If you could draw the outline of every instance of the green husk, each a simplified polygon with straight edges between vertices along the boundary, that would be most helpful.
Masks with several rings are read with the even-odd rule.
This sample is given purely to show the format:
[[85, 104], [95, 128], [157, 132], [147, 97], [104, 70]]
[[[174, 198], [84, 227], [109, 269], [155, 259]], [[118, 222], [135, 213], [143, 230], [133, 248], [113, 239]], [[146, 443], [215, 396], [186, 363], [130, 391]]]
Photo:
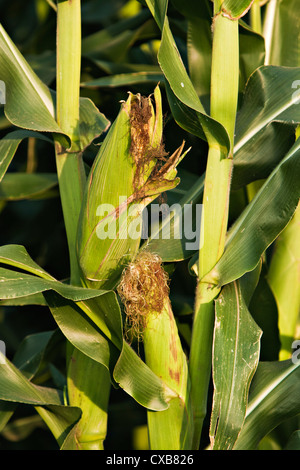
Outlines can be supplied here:
[[79, 263], [87, 285], [99, 288], [114, 288], [124, 268], [137, 254], [141, 238], [142, 220], [142, 210], [161, 193], [176, 186], [180, 182], [176, 175], [176, 166], [184, 155], [182, 155], [183, 145], [168, 158], [162, 140], [162, 112], [160, 91], [158, 85], [154, 92], [155, 110], [153, 106], [151, 97], [146, 98], [139, 95], [130, 94], [126, 102], [122, 103], [120, 111], [101, 146], [90, 173], [86, 187], [79, 223], [77, 242], [77, 248]]

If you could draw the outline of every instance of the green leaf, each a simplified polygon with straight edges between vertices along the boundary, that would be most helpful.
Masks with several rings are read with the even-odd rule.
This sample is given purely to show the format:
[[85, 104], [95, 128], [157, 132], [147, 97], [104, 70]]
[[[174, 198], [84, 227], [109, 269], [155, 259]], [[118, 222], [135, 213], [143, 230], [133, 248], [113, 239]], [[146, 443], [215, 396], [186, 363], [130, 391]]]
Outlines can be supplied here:
[[57, 179], [57, 175], [53, 173], [39, 173], [41, 174], [33, 173], [7, 173], [0, 184], [0, 200], [19, 200], [36, 198], [41, 197], [47, 197], [47, 192], [51, 195], [50, 190], [56, 187], [58, 182]]
[[162, 72], [161, 71], [158, 65], [138, 63], [115, 63], [110, 61], [98, 60], [92, 60], [96, 65], [108, 75], [114, 75], [134, 73], [149, 72], [158, 74]]
[[[255, 180], [266, 178], [288, 151], [294, 142], [295, 128], [300, 121], [299, 107], [296, 102], [300, 95], [292, 87], [299, 76], [299, 69], [273, 66], [261, 66], [250, 77], [244, 92], [241, 108], [237, 114], [235, 134], [234, 155], [234, 167], [232, 183], [232, 189], [236, 190]], [[172, 114], [177, 123], [185, 130], [200, 138], [205, 140], [205, 128], [198, 119], [199, 115], [195, 109], [187, 105], [187, 100], [175, 93], [171, 86], [166, 83], [166, 88], [168, 100]], [[222, 138], [216, 134], [216, 138], [222, 142]], [[245, 38], [245, 48], [248, 42]]]
[[[0, 267], [0, 277], [4, 282], [0, 282], [0, 298], [21, 298], [39, 293], [43, 294], [54, 318], [66, 338], [78, 349], [111, 371], [116, 363], [116, 380], [123, 389], [144, 406], [154, 409], [166, 409], [167, 405], [164, 396], [166, 388], [162, 382], [123, 340], [120, 308], [114, 292], [84, 288], [64, 284], [49, 277], [29, 256], [24, 247], [16, 245], [8, 245], [0, 248], [1, 261], [45, 277], [45, 279], [35, 276], [6, 269]], [[140, 373], [143, 378], [140, 382]]]
[[[0, 45], [1, 49], [0, 64], [0, 70], [1, 78], [4, 82], [6, 86], [6, 95], [5, 114], [8, 120], [15, 126], [36, 131], [41, 131], [64, 135], [55, 120], [55, 100], [56, 94], [49, 89], [38, 77], [13, 43], [1, 25], [0, 26]], [[89, 98], [80, 98], [80, 149], [83, 150], [87, 145], [109, 127], [109, 122], [99, 111]], [[64, 142], [64, 146], [68, 147], [70, 143]]]
[[[195, 209], [197, 204], [199, 209], [202, 201], [202, 197], [204, 188], [204, 177], [201, 177], [179, 201], [170, 206], [164, 215], [161, 223], [151, 225], [151, 232], [150, 236], [141, 247], [159, 255], [164, 262], [179, 261], [191, 257], [194, 253], [198, 251], [199, 243], [197, 236], [200, 232], [200, 227], [196, 227], [196, 218], [188, 219], [192, 212], [195, 216]], [[198, 222], [201, 223], [201, 213], [199, 210], [198, 215]]]
[[64, 442], [68, 439], [69, 435], [73, 435], [76, 430], [76, 425], [79, 420], [81, 415], [81, 411], [79, 407], [63, 406], [59, 406], [47, 405], [46, 407], [36, 406], [35, 409], [39, 414], [51, 431], [58, 443], [59, 447], [63, 446]]
[[245, 273], [254, 269], [263, 253], [285, 227], [295, 212], [300, 196], [299, 180], [300, 176], [300, 140], [299, 138], [285, 157], [271, 174], [255, 197], [234, 224], [228, 233], [225, 250], [223, 255], [210, 273], [204, 276], [203, 281], [223, 285], [239, 278]]
[[68, 285], [58, 281], [41, 278], [27, 274], [18, 272], [3, 268], [0, 268], [0, 299], [9, 299], [22, 297], [51, 290], [55, 291], [64, 297], [71, 300], [76, 301], [96, 297], [100, 295], [104, 295], [107, 291], [102, 291], [94, 289], [89, 289]]
[[289, 439], [284, 449], [285, 450], [300, 450], [300, 430], [298, 430], [294, 432]]
[[[165, 394], [168, 389], [164, 385], [160, 378], [155, 375], [138, 356], [128, 344], [122, 338], [120, 347], [115, 346], [102, 335], [96, 325], [100, 325], [104, 322], [96, 317], [97, 311], [93, 304], [94, 313], [91, 312], [91, 305], [87, 302], [81, 302], [80, 305], [87, 315], [87, 310], [83, 304], [89, 306], [91, 314], [89, 319], [79, 307], [67, 300], [54, 293], [46, 292], [45, 297], [56, 322], [63, 333], [74, 346], [89, 357], [105, 366], [109, 370], [111, 371], [112, 377], [120, 387], [142, 405], [150, 409], [159, 410], [167, 408], [166, 398]], [[107, 323], [112, 322], [109, 318], [109, 315], [113, 317], [120, 313], [119, 306], [115, 299], [114, 305], [107, 303], [107, 311], [103, 308], [102, 313], [106, 318]], [[115, 343], [117, 341], [112, 338]]]
[[250, 390], [249, 401], [244, 425], [234, 447], [234, 450], [255, 450], [262, 438], [268, 434], [283, 421], [300, 413], [299, 393], [300, 379], [300, 361], [298, 360], [294, 363], [290, 360], [278, 362], [264, 362], [260, 363], [253, 379]]
[[163, 383], [136, 354], [130, 346], [124, 341], [122, 351], [114, 370], [114, 378], [125, 391], [135, 398], [136, 401], [151, 410], [161, 411], [167, 409], [168, 406], [166, 400], [169, 393], [173, 394]]
[[32, 432], [36, 429], [40, 428], [44, 428], [44, 424], [41, 418], [37, 415], [33, 415], [28, 417], [16, 419], [8, 424], [2, 432], [2, 436], [6, 439], [14, 442], [18, 442], [29, 437]]
[[18, 405], [17, 403], [2, 401], [1, 399], [0, 404], [0, 432], [2, 431], [14, 413]]
[[156, 0], [147, 0], [147, 4], [156, 21], [162, 32], [161, 44], [158, 54], [158, 61], [174, 95], [186, 106], [192, 109], [193, 115], [196, 111], [196, 123], [199, 121], [202, 128], [208, 141], [221, 147], [225, 158], [226, 157], [230, 147], [228, 134], [224, 127], [219, 123], [206, 114], [203, 106], [200, 100], [189, 76], [185, 68], [171, 31], [166, 13], [167, 5], [167, 1], [160, 2]]
[[[270, 17], [272, 24], [272, 28], [268, 28], [271, 33], [265, 35], [269, 53], [267, 57], [267, 62], [274, 65], [281, 65], [291, 67], [300, 66], [300, 51], [299, 38], [300, 30], [299, 15], [296, 13], [299, 5], [297, 0], [281, 0], [280, 2], [276, 2], [275, 9], [275, 14]], [[268, 14], [265, 21], [269, 23]]]
[[56, 280], [43, 269], [31, 258], [26, 249], [21, 245], [11, 244], [9, 245], [4, 245], [0, 247], [0, 263], [5, 264], [16, 267], [22, 270], [29, 272], [45, 279]]
[[23, 340], [19, 346], [13, 359], [13, 364], [30, 380], [33, 378], [38, 369], [45, 354], [46, 349], [55, 335], [55, 331], [46, 331], [26, 336]]
[[249, 78], [255, 70], [264, 64], [265, 54], [265, 44], [264, 39], [261, 35], [254, 32], [243, 20], [239, 20], [239, 40], [240, 62], [240, 72], [239, 87], [240, 91], [243, 91], [247, 82]]
[[81, 83], [81, 86], [85, 88], [104, 87], [117, 87], [127, 85], [131, 85], [143, 83], [154, 83], [163, 82], [164, 78], [163, 74], [158, 72], [152, 72], [144, 72], [126, 73], [103, 77], [86, 82]]
[[235, 18], [239, 18], [245, 15], [248, 11], [252, 3], [252, 0], [239, 0], [238, 2], [235, 0], [224, 0], [222, 3], [222, 11], [230, 16], [230, 17]]
[[239, 283], [234, 282], [224, 288], [216, 302], [216, 313], [213, 349], [213, 373], [214, 389], [213, 408], [212, 412], [210, 434], [213, 450], [231, 450], [243, 425], [246, 412], [247, 400], [250, 383], [259, 361], [260, 337], [262, 333], [250, 315], [242, 295]]
[[0, 45], [1, 49], [0, 64], [0, 70], [1, 78], [4, 82], [6, 86], [6, 97], [5, 114], [8, 120], [16, 126], [27, 129], [41, 131], [61, 133], [61, 130], [55, 120], [55, 105], [50, 90], [41, 81], [33, 71], [7, 34], [1, 24], [0, 27]]
[[34, 305], [47, 306], [47, 304], [44, 298], [42, 293], [37, 293], [39, 294], [28, 295], [30, 296], [21, 297], [14, 299], [0, 300], [0, 306], [17, 306]]
[[234, 168], [232, 188], [237, 189], [254, 180], [266, 178], [283, 157], [293, 143], [294, 135], [294, 129], [300, 121], [300, 108], [297, 103], [299, 99], [299, 93], [292, 88], [293, 84], [299, 77], [299, 68], [290, 68], [274, 66], [262, 66], [251, 75], [244, 93], [242, 106], [238, 114], [236, 123], [234, 153]]
[[3, 139], [0, 140], [0, 182], [5, 174], [19, 146], [23, 139], [31, 137], [38, 138], [48, 141], [50, 140], [40, 134], [35, 132], [23, 130], [19, 130], [8, 133]]
[[74, 303], [52, 292], [46, 292], [44, 295], [51, 312], [58, 326], [64, 335], [70, 342], [74, 346], [87, 356], [103, 365], [109, 370], [114, 364], [118, 357], [118, 351], [115, 347], [103, 334], [97, 325]]
[[83, 56], [95, 59], [111, 60], [115, 62], [120, 62], [124, 61], [124, 57], [130, 47], [142, 34], [146, 27], [147, 30], [147, 21], [150, 15], [148, 11], [145, 9], [136, 15], [130, 18], [116, 22], [115, 22], [106, 28], [103, 28], [99, 31], [83, 38], [82, 43], [82, 52]]
[[32, 383], [5, 357], [0, 366], [1, 370], [0, 379], [0, 398], [1, 400], [38, 405], [62, 405], [62, 398], [59, 391], [54, 389], [39, 386]]
[[95, 138], [99, 137], [102, 133], [107, 131], [108, 127], [110, 126], [110, 122], [98, 109], [95, 105], [89, 98], [80, 97], [80, 120], [79, 124], [80, 132], [80, 149], [83, 150], [91, 144]]

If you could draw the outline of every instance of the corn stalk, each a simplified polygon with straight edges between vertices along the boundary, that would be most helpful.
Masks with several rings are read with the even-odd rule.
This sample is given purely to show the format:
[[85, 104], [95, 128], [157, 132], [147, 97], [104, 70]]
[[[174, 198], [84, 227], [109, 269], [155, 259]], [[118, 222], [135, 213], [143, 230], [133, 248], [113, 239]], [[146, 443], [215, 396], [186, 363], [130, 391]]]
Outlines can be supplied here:
[[[60, 127], [70, 139], [69, 147], [58, 137], [55, 142], [57, 173], [70, 257], [70, 283], [79, 286], [82, 282], [76, 251], [76, 241], [78, 221], [81, 208], [85, 183], [85, 174], [80, 146], [79, 101], [81, 61], [81, 4], [80, 0], [69, 1], [59, 0], [57, 6], [57, 121]], [[107, 416], [107, 409], [110, 386], [110, 378], [105, 368], [72, 346], [68, 343], [69, 354], [67, 358], [69, 362], [68, 369], [68, 398], [70, 406], [79, 406], [82, 410], [82, 417], [77, 429], [75, 447], [83, 450], [103, 449], [103, 442], [106, 436]]]
[[190, 370], [192, 385], [192, 399], [194, 410], [194, 423], [195, 427], [193, 444], [193, 448], [197, 449], [199, 445], [203, 422], [206, 412], [208, 387], [211, 371], [212, 338], [214, 321], [214, 301], [221, 289], [200, 281], [202, 277], [212, 269], [223, 253], [227, 228], [231, 176], [233, 165], [233, 150], [235, 121], [237, 106], [239, 67], [238, 19], [227, 17], [221, 9], [221, 2], [214, 1], [213, 37], [212, 68], [211, 79], [211, 116], [224, 125], [230, 138], [230, 152], [227, 158], [223, 157], [221, 146], [210, 145], [207, 163], [203, 201], [198, 273], [199, 271], [199, 278], [197, 289], [190, 356]]

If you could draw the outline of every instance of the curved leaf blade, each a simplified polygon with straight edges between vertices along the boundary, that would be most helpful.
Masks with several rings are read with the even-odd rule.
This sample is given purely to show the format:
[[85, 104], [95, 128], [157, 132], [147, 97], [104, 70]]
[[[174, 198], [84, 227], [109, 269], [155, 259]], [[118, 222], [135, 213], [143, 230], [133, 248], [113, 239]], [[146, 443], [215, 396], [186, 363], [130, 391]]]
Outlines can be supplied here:
[[[1, 78], [4, 82], [6, 86], [6, 97], [5, 114], [8, 120], [13, 124], [19, 127], [32, 130], [62, 133], [55, 120], [55, 105], [50, 91], [46, 85], [44, 85], [28, 64], [17, 48], [11, 40], [2, 26], [0, 24], [0, 45], [1, 49], [0, 64], [0, 68]], [[20, 104], [23, 108], [20, 114]]]
[[57, 175], [54, 173], [7, 173], [0, 183], [0, 201], [3, 200], [7, 201], [16, 200], [33, 199], [31, 198], [47, 197], [47, 191], [50, 198], [52, 193], [49, 191], [56, 187], [58, 183]]
[[0, 182], [1, 182], [15, 154], [21, 142], [26, 138], [32, 137], [41, 139], [49, 141], [49, 140], [41, 134], [37, 133], [33, 131], [21, 130], [17, 130], [7, 134], [4, 138], [0, 140]]
[[7, 245], [0, 246], [0, 263], [5, 264], [16, 267], [22, 270], [29, 272], [45, 279], [56, 280], [36, 263], [30, 256], [24, 246], [20, 245], [12, 244]]
[[164, 78], [163, 74], [158, 72], [153, 72], [149, 71], [147, 72], [123, 73], [110, 76], [106, 77], [103, 77], [82, 83], [81, 86], [84, 88], [110, 87], [120, 87], [126, 85], [133, 85], [143, 83], [156, 83], [163, 82]]
[[298, 204], [300, 196], [299, 180], [300, 176], [300, 140], [299, 138], [286, 156], [271, 174], [255, 197], [234, 224], [229, 232], [224, 253], [211, 272], [204, 276], [203, 281], [219, 285], [223, 285], [239, 278], [245, 273], [254, 269], [263, 253], [284, 228], [292, 217]]
[[249, 386], [259, 361], [259, 342], [262, 332], [250, 315], [242, 295], [241, 289], [237, 281], [224, 287], [216, 303], [216, 313], [213, 350], [213, 371], [214, 389], [213, 408], [211, 420], [210, 436], [213, 450], [228, 450], [232, 449], [244, 422], [246, 410]]
[[261, 439], [274, 429], [277, 425], [289, 418], [297, 415], [300, 411], [299, 393], [300, 379], [300, 362], [299, 360], [294, 363], [290, 360], [278, 362], [270, 362], [260, 363], [253, 379], [250, 391], [249, 400], [245, 423], [233, 449], [236, 450], [255, 450]]
[[[293, 143], [294, 135], [294, 129], [300, 121], [299, 92], [293, 88], [293, 84], [299, 77], [300, 69], [275, 66], [262, 66], [252, 74], [248, 82], [244, 93], [243, 104], [237, 116], [234, 152], [234, 169], [232, 186], [235, 190], [256, 179], [266, 178], [283, 157]], [[270, 123], [274, 123], [271, 128]]]

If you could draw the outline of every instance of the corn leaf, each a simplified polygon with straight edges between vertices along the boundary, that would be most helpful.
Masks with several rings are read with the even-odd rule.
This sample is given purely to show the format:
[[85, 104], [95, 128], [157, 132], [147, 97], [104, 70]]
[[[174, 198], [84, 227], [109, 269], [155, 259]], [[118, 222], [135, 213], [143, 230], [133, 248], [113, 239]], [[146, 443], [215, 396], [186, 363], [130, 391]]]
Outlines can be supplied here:
[[[134, 16], [117, 22], [111, 25], [83, 38], [82, 43], [82, 55], [93, 60], [98, 59], [107, 60], [111, 60], [115, 62], [123, 62], [128, 50], [131, 46], [143, 33], [145, 29], [147, 33], [148, 22], [150, 15], [148, 11], [145, 9]], [[152, 36], [151, 29], [150, 31], [150, 37]]]
[[[106, 340], [104, 336], [99, 333], [100, 329], [95, 326], [99, 323], [94, 314], [90, 321], [80, 308], [73, 303], [53, 293], [46, 293], [45, 295], [47, 302], [56, 322], [63, 333], [74, 346], [92, 359], [100, 363], [110, 370], [112, 375], [112, 380], [139, 403], [149, 409], [158, 410], [167, 409], [167, 405], [166, 400], [168, 389], [163, 383], [146, 365], [138, 356], [130, 346], [122, 339], [120, 349], [111, 342]], [[117, 303], [113, 306], [111, 302], [107, 304], [107, 312], [103, 305], [99, 304], [98, 311], [100, 306], [106, 318], [110, 316], [113, 317], [116, 311], [120, 314], [119, 307]], [[114, 337], [112, 342], [117, 342]], [[88, 302], [83, 302], [88, 306]]]
[[212, 449], [217, 450], [231, 450], [243, 425], [246, 412], [247, 400], [250, 383], [259, 361], [260, 337], [262, 333], [250, 315], [246, 306], [239, 283], [235, 282], [224, 287], [216, 303], [216, 312], [213, 349], [213, 370], [214, 394], [210, 433]]
[[299, 9], [299, 4], [297, 0], [282, 0], [276, 3], [274, 17], [270, 18], [272, 22], [271, 29], [267, 27], [270, 20], [266, 14], [265, 25], [265, 29], [269, 29], [271, 34], [265, 34], [269, 53], [267, 59], [268, 63], [276, 65], [291, 67], [299, 66], [300, 62], [300, 47], [299, 43], [300, 25], [298, 15], [294, 13]]
[[21, 142], [25, 139], [31, 137], [37, 137], [40, 139], [50, 141], [40, 133], [24, 130], [17, 130], [7, 134], [4, 138], [0, 140], [0, 181], [2, 180], [16, 152]]
[[163, 82], [164, 78], [163, 74], [158, 72], [146, 72], [142, 72], [128, 73], [119, 74], [106, 77], [103, 77], [86, 82], [82, 82], [81, 86], [85, 88], [104, 87], [117, 87], [126, 85], [126, 86], [143, 83], [154, 83]]
[[234, 450], [255, 450], [261, 439], [272, 431], [278, 424], [291, 417], [298, 415], [300, 411], [299, 402], [300, 366], [300, 361], [298, 360], [294, 363], [290, 360], [277, 362], [261, 362], [258, 367], [253, 379], [250, 390], [249, 401], [244, 425], [234, 447]]
[[293, 142], [294, 134], [294, 129], [300, 121], [300, 108], [298, 104], [299, 94], [291, 87], [299, 76], [299, 68], [290, 68], [274, 66], [262, 66], [254, 72], [250, 78], [244, 93], [243, 103], [237, 117], [234, 153], [234, 173], [232, 187], [236, 189], [256, 179], [266, 178], [283, 157]]
[[285, 229], [279, 236], [274, 245], [274, 249], [268, 272], [267, 278], [277, 303], [279, 316], [278, 323], [280, 333], [281, 347], [281, 352], [280, 359], [286, 359], [290, 357], [291, 351], [291, 344], [296, 336], [296, 330], [300, 308], [299, 268], [300, 251], [299, 236], [300, 214], [300, 206], [298, 206], [293, 218]]
[[16, 200], [44, 198], [51, 197], [52, 193], [51, 190], [56, 187], [58, 182], [56, 173], [45, 173], [35, 174], [23, 173], [7, 173], [0, 184], [0, 200]]
[[[296, 335], [296, 327], [300, 309], [299, 261], [300, 257], [299, 232], [300, 214], [300, 207], [298, 206], [293, 218], [288, 225], [275, 242], [269, 268], [268, 281], [277, 303], [278, 311], [278, 325], [280, 334], [281, 348], [279, 355], [280, 360], [289, 358], [291, 353], [291, 345]], [[287, 67], [300, 67], [300, 49], [299, 45], [300, 25], [299, 18], [293, 12], [293, 8], [297, 8], [297, 2], [293, 0], [289, 2], [284, 0], [275, 4], [274, 16], [270, 14], [271, 12], [268, 8], [265, 18], [265, 28], [268, 32], [266, 39], [268, 54], [267, 61], [273, 65], [281, 65]], [[295, 85], [298, 87], [299, 82], [292, 83], [293, 91]]]
[[128, 393], [144, 406], [154, 409], [167, 409], [167, 404], [164, 397], [168, 389], [162, 382], [137, 355], [123, 339], [120, 307], [113, 292], [103, 291], [68, 285], [57, 281], [32, 260], [24, 247], [17, 245], [6, 245], [0, 248], [0, 262], [25, 270], [36, 275], [35, 276], [6, 269], [0, 267], [0, 279], [6, 279], [5, 285], [1, 283], [0, 299], [24, 299], [27, 295], [29, 304], [31, 298], [37, 293], [42, 293], [58, 326], [71, 343], [86, 355], [105, 366], [110, 371], [115, 367], [114, 375], [116, 382]]
[[9, 299], [16, 298], [43, 292], [49, 290], [53, 290], [68, 299], [75, 301], [96, 297], [100, 295], [104, 295], [107, 291], [103, 291], [81, 288], [82, 287], [73, 286], [54, 280], [43, 279], [35, 276], [3, 268], [0, 268], [0, 280], [2, 281], [0, 285], [0, 299]]
[[233, 18], [239, 18], [245, 15], [248, 11], [251, 5], [253, 0], [241, 0], [238, 2], [235, 0], [224, 0], [222, 3], [222, 11], [229, 15]]
[[78, 421], [81, 412], [79, 408], [63, 406], [63, 398], [60, 392], [55, 389], [39, 386], [32, 383], [6, 358], [5, 363], [0, 365], [1, 369], [0, 380], [0, 400], [7, 402], [14, 402], [29, 404], [34, 406], [41, 411], [41, 414], [59, 443], [62, 443], [73, 425]]
[[6, 358], [2, 358], [0, 380], [0, 400], [19, 402], [37, 405], [43, 405], [47, 404], [58, 405], [62, 405], [62, 398], [59, 390], [39, 386], [32, 383]]
[[47, 352], [47, 349], [52, 347], [51, 344], [52, 342], [52, 345], [56, 344], [57, 332], [55, 331], [46, 331], [33, 334], [26, 336], [20, 344], [13, 358], [13, 363], [23, 374], [27, 379], [31, 380], [35, 375], [41, 363], [44, 359]]
[[206, 114], [203, 105], [200, 100], [189, 76], [185, 68], [171, 31], [166, 13], [168, 1], [147, 0], [147, 4], [150, 10], [162, 32], [161, 43], [158, 54], [158, 61], [163, 72], [175, 96], [186, 106], [192, 109], [192, 115], [196, 116], [196, 127], [199, 121], [201, 127], [208, 141], [216, 144], [222, 148], [222, 152], [226, 157], [229, 150], [229, 138], [227, 132], [222, 125]]
[[104, 337], [100, 330], [82, 311], [77, 305], [52, 292], [48, 292], [44, 294], [48, 306], [58, 326], [64, 335], [69, 341], [74, 346], [87, 356], [101, 364], [109, 370], [116, 360], [118, 356], [118, 352], [114, 345]]
[[34, 261], [30, 256], [24, 246], [21, 245], [11, 244], [9, 245], [4, 245], [0, 247], [0, 263], [5, 264], [16, 267], [20, 269], [36, 275], [43, 278], [48, 279], [55, 279], [49, 274]]
[[300, 450], [300, 430], [298, 430], [294, 432], [289, 439], [284, 449], [287, 450]]
[[[191, 257], [194, 253], [198, 251], [199, 243], [197, 236], [200, 232], [200, 227], [196, 227], [196, 221], [195, 217], [189, 218], [193, 213], [195, 216], [195, 208], [196, 204], [201, 204], [204, 186], [204, 179], [202, 176], [181, 199], [176, 204], [170, 206], [169, 210], [163, 215], [163, 219], [161, 223], [151, 225], [151, 232], [149, 237], [141, 247], [142, 250], [146, 249], [159, 255], [164, 262], [179, 261]], [[202, 218], [197, 217], [200, 224]], [[200, 210], [197, 216], [201, 215]]]
[[300, 147], [300, 140], [299, 138], [285, 157], [271, 174], [255, 197], [237, 220], [229, 231], [224, 254], [210, 273], [204, 276], [203, 280], [220, 285], [226, 284], [241, 277], [245, 273], [254, 269], [263, 253], [285, 227], [293, 216], [299, 201], [300, 193], [299, 181], [300, 173], [300, 161], [299, 157]]
[[[5, 113], [8, 120], [13, 124], [19, 127], [32, 130], [62, 133], [55, 120], [55, 108], [53, 98], [49, 89], [41, 81], [33, 71], [9, 37], [2, 26], [0, 24], [0, 40], [1, 52], [0, 67], [1, 77], [6, 86], [6, 98]], [[22, 112], [20, 112], [20, 106], [22, 106]]]
[[[55, 133], [62, 136], [64, 145], [69, 148], [69, 137], [65, 135], [59, 127], [55, 119], [55, 93], [50, 90], [38, 77], [21, 54], [9, 37], [2, 26], [0, 24], [0, 44], [2, 52], [0, 59], [0, 67], [1, 79], [5, 82], [6, 94], [5, 115], [10, 122], [18, 127], [35, 131]], [[99, 111], [89, 98], [80, 98], [80, 149], [82, 150], [88, 145], [108, 127], [109, 122]]]
[[129, 345], [124, 341], [121, 353], [114, 369], [113, 377], [120, 386], [139, 403], [151, 410], [156, 411], [162, 411], [168, 408], [167, 400], [172, 396], [172, 392], [161, 380], [157, 375], [153, 373], [145, 363], [140, 359]]

